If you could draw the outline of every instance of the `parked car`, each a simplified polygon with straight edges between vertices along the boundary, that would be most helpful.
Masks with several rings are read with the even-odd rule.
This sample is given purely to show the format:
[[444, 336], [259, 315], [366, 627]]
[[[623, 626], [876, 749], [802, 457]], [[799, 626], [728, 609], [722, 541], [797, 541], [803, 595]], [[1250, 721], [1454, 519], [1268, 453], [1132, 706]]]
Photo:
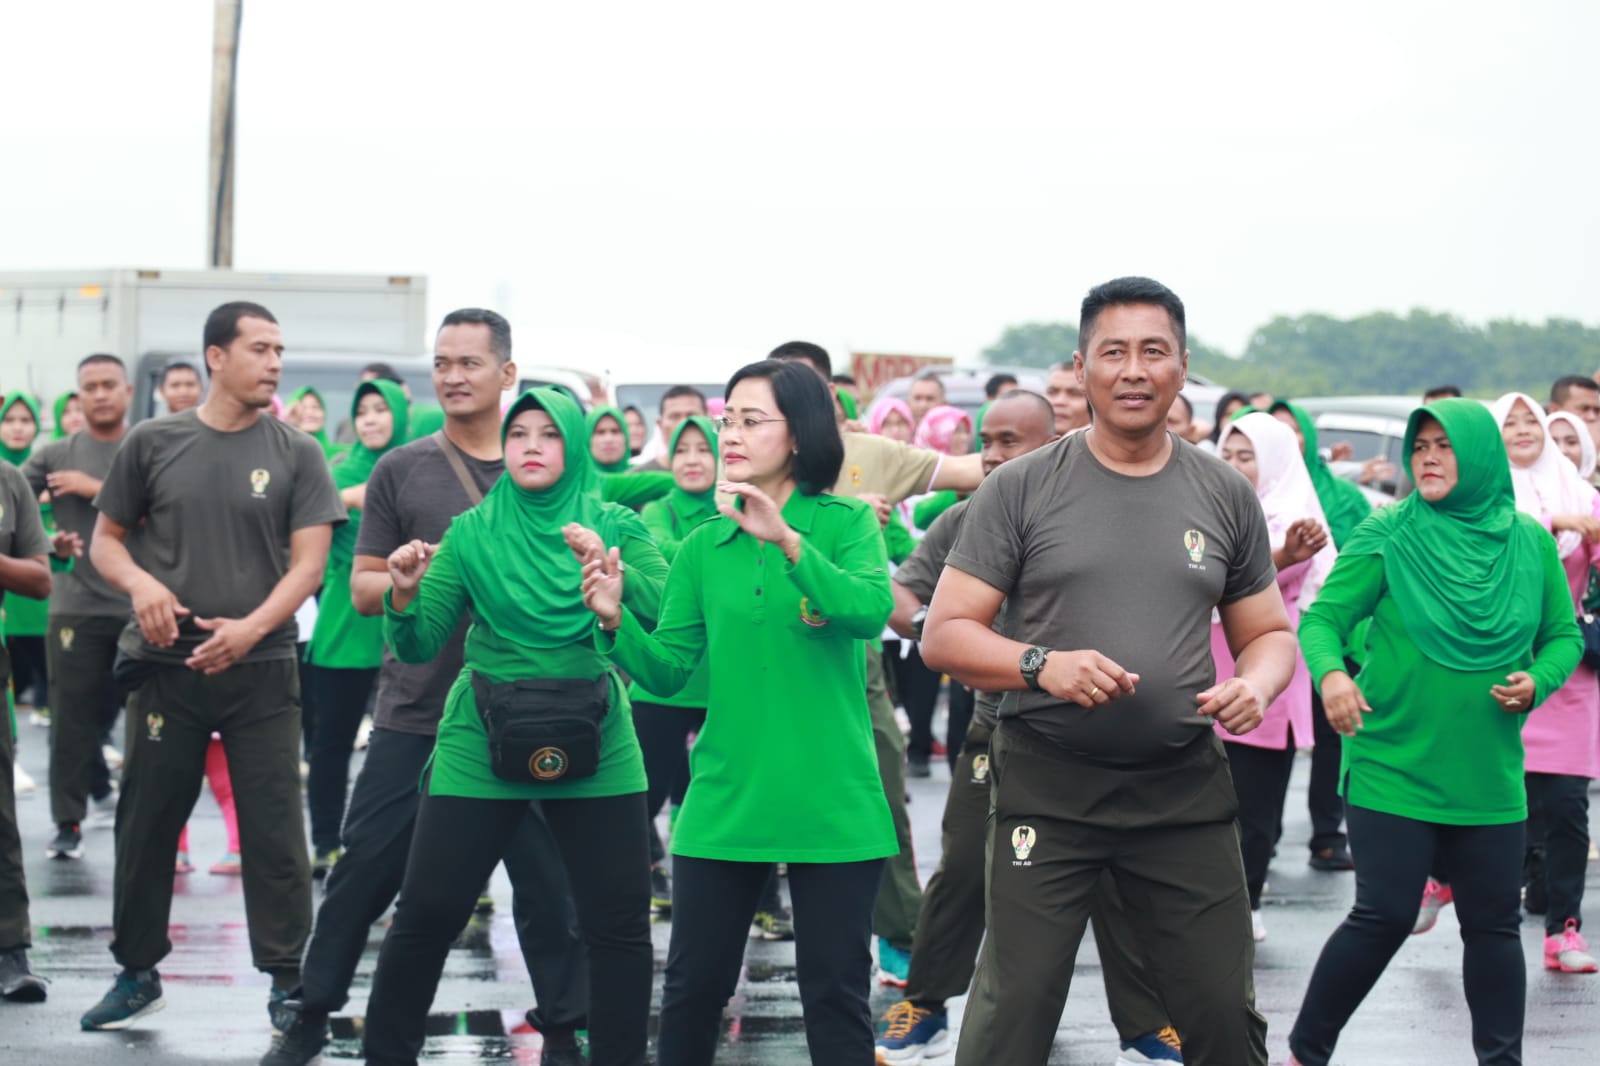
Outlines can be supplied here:
[[1394, 467], [1395, 477], [1363, 486], [1378, 503], [1389, 502], [1408, 494], [1412, 489], [1407, 458], [1403, 453], [1403, 442], [1409, 415], [1420, 401], [1410, 396], [1368, 395], [1358, 396], [1296, 398], [1294, 402], [1310, 413], [1318, 429], [1319, 445], [1325, 457], [1344, 452], [1340, 445], [1349, 445], [1349, 458], [1332, 460], [1330, 466], [1342, 476], [1350, 476], [1365, 460], [1384, 458]]

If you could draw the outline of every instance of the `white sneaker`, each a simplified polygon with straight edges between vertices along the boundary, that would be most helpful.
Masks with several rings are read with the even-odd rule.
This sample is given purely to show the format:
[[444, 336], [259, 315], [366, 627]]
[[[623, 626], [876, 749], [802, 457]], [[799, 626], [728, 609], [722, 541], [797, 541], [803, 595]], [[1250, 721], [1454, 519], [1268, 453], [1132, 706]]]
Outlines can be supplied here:
[[21, 767], [20, 763], [14, 763], [14, 793], [20, 795], [34, 791], [37, 786], [33, 778]]
[[95, 799], [91, 797], [89, 805], [90, 811], [86, 823], [89, 827], [102, 828], [114, 827], [118, 802], [118, 793], [114, 786], [112, 790], [104, 799]]
[[108, 769], [115, 771], [124, 768], [124, 759], [123, 754], [110, 744], [104, 744], [102, 748], [102, 754]]
[[1251, 915], [1252, 937], [1255, 942], [1263, 942], [1267, 937], [1267, 932], [1259, 910], [1252, 910]]
[[373, 725], [370, 717], [363, 717], [356, 736], [353, 747], [357, 751], [363, 751], [368, 748]]

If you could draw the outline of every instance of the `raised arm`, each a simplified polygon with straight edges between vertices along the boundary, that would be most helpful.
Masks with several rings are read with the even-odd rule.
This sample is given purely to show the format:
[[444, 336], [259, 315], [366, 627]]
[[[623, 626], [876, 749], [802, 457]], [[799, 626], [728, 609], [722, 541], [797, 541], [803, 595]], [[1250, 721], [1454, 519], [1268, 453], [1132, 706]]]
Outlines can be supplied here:
[[388, 561], [392, 586], [383, 597], [385, 605], [385, 638], [397, 659], [410, 663], [424, 663], [433, 660], [443, 648], [455, 630], [469, 599], [455, 557], [449, 532], [435, 549], [418, 541], [398, 547]]

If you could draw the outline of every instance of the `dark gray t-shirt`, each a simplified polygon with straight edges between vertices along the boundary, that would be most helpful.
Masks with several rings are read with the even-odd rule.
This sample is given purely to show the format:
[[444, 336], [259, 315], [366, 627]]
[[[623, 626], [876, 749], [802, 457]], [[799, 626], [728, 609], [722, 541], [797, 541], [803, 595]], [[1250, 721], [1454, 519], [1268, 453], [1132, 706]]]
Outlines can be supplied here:
[[[127, 617], [131, 609], [129, 597], [111, 586], [96, 570], [88, 553], [98, 512], [92, 500], [75, 494], [52, 494], [52, 510], [57, 529], [78, 534], [83, 540], [83, 556], [75, 558], [71, 571], [54, 573], [50, 607], [50, 615], [71, 615]], [[35, 494], [48, 490], [47, 475], [64, 471], [78, 471], [103, 481], [123, 440], [99, 441], [84, 430], [35, 450], [21, 469]], [[129, 546], [137, 558], [137, 530], [130, 530]]]
[[[118, 648], [134, 659], [181, 664], [211, 635], [193, 624], [196, 618], [242, 618], [260, 606], [289, 569], [291, 533], [307, 527], [342, 523], [347, 518], [334, 487], [322, 449], [313, 438], [266, 415], [244, 430], [223, 433], [204, 424], [195, 410], [148, 420], [132, 428], [115, 456], [93, 505], [110, 519], [131, 530], [144, 523], [139, 542], [139, 564], [173, 593], [191, 615], [180, 619], [180, 637], [172, 648], [158, 648], [145, 641], [135, 620], [124, 631]], [[241, 663], [295, 658], [297, 627], [292, 617], [256, 645]]]
[[[473, 504], [432, 435], [394, 450], [380, 458], [368, 481], [355, 555], [386, 558], [396, 549], [414, 539], [439, 544], [453, 517], [470, 509]], [[373, 722], [377, 727], [418, 735], [435, 735], [449, 689], [464, 666], [465, 615], [437, 658], [426, 664], [406, 664], [395, 659], [386, 645], [377, 688]], [[463, 463], [480, 490], [486, 494], [504, 470], [503, 460], [483, 461], [461, 452]]]
[[[0, 462], [0, 555], [17, 559], [26, 559], [49, 554], [51, 550], [50, 540], [44, 530], [36, 493], [31, 491], [27, 481], [19, 470], [7, 463]], [[0, 722], [0, 728], [10, 728], [8, 723]], [[0, 588], [0, 604], [6, 592]], [[52, 574], [53, 580], [59, 580], [60, 574]]]
[[[970, 502], [970, 498], [958, 502], [939, 515], [908, 559], [894, 573], [893, 580], [912, 592], [925, 604], [930, 603], [950, 553], [958, 540], [964, 517]], [[1000, 695], [983, 690], [976, 690], [973, 721], [992, 731], [996, 725]], [[1007, 606], [1003, 603], [991, 627], [997, 632], [1005, 633]]]
[[1264, 516], [1254, 489], [1237, 471], [1175, 438], [1172, 459], [1154, 475], [1133, 478], [1108, 469], [1092, 455], [1082, 434], [1076, 434], [1001, 466], [972, 498], [949, 564], [1007, 594], [1011, 636], [1026, 643], [1064, 650], [1095, 649], [1140, 678], [1136, 693], [1090, 710], [1038, 691], [1007, 695], [1000, 718], [1016, 717], [1075, 754], [1103, 764], [1130, 765], [1162, 760], [1212, 729], [1211, 720], [1198, 716], [1196, 695], [1215, 682], [1210, 640], [1211, 610], [1269, 588], [1276, 576]]

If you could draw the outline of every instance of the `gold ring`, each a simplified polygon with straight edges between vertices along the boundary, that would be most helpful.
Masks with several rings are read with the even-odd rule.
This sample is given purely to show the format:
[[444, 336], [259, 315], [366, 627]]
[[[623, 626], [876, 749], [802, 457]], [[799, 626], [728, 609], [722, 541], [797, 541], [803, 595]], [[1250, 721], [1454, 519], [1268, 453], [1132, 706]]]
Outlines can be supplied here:
[[1089, 695], [1091, 699], [1102, 692], [1098, 686], [1094, 686], [1090, 691]]

